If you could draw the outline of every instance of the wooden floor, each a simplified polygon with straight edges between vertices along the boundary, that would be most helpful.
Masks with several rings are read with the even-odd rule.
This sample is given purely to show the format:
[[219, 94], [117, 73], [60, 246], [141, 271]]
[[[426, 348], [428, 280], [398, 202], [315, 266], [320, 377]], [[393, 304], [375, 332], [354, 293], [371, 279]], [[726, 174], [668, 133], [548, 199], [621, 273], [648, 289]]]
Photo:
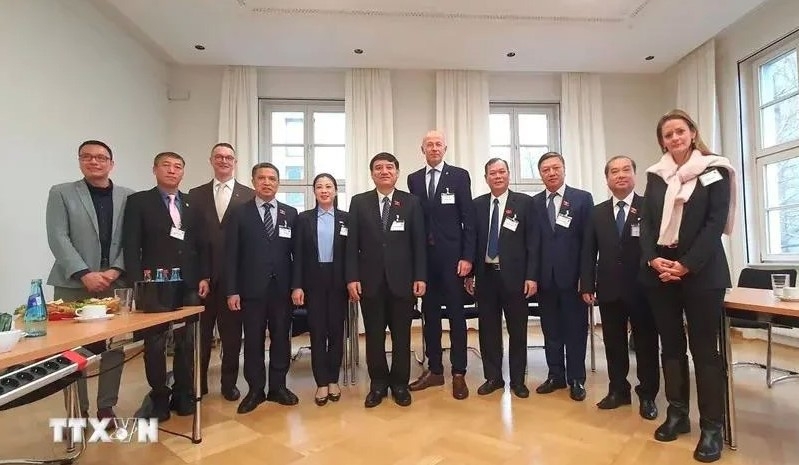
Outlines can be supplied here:
[[[300, 405], [290, 408], [267, 402], [248, 415], [236, 415], [237, 402], [226, 402], [218, 392], [219, 375], [218, 356], [213, 357], [211, 375], [212, 393], [203, 400], [203, 443], [194, 446], [186, 439], [161, 433], [157, 444], [90, 444], [79, 461], [83, 464], [145, 464], [176, 465], [189, 463], [250, 465], [377, 464], [427, 465], [440, 464], [533, 464], [542, 465], [593, 464], [670, 464], [695, 463], [691, 456], [699, 434], [695, 395], [692, 401], [692, 432], [671, 443], [660, 443], [651, 438], [654, 430], [666, 414], [662, 392], [657, 401], [662, 414], [654, 423], [641, 419], [636, 406], [601, 412], [594, 405], [606, 394], [607, 380], [601, 337], [597, 338], [597, 372], [588, 374], [586, 402], [572, 402], [565, 389], [549, 395], [532, 394], [528, 399], [516, 399], [507, 390], [484, 397], [476, 395], [476, 389], [483, 380], [479, 358], [470, 351], [468, 381], [472, 395], [464, 402], [452, 399], [449, 375], [445, 386], [413, 394], [413, 404], [406, 408], [397, 407], [390, 398], [374, 409], [364, 409], [363, 401], [369, 385], [363, 354], [357, 386], [343, 387], [342, 401], [317, 408], [313, 401], [314, 388], [308, 351], [292, 365], [288, 385], [300, 398]], [[725, 450], [720, 464], [789, 464], [799, 460], [799, 380], [781, 383], [770, 389], [766, 388], [764, 370], [742, 367], [734, 370], [737, 399], [739, 442], [738, 451]], [[63, 445], [53, 444], [47, 419], [63, 415], [63, 397], [57, 394], [38, 403], [0, 413], [0, 460], [15, 457], [48, 458], [63, 453]], [[121, 417], [131, 416], [148, 390], [140, 356], [126, 365], [117, 413]], [[547, 376], [543, 350], [529, 350], [527, 386], [532, 390]], [[735, 359], [765, 359], [765, 343], [734, 338]], [[775, 351], [775, 365], [799, 367], [799, 350], [781, 347]], [[161, 427], [185, 433], [191, 432], [191, 417], [173, 417]], [[530, 343], [542, 343], [539, 328], [530, 329]], [[95, 379], [88, 384], [94, 412]], [[469, 342], [477, 346], [477, 332], [470, 331]], [[414, 345], [420, 347], [421, 333], [413, 334]], [[293, 340], [295, 348], [308, 341], [300, 337]], [[412, 379], [421, 372], [420, 366], [413, 364]], [[238, 387], [246, 394], [246, 383], [240, 377]]]

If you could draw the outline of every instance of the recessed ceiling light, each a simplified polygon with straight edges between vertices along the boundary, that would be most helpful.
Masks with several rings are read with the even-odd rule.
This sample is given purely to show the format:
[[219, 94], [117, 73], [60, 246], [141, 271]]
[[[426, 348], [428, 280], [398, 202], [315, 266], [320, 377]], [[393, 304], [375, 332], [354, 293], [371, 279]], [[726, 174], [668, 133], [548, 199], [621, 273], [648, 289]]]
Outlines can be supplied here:
[[197, 44], [193, 47], [196, 49], [201, 51], [206, 49], [205, 45]]
[[506, 54], [507, 57], [511, 58], [516, 56], [516, 53], [511, 51]]
[[652, 55], [650, 55], [645, 58], [646, 61], [650, 61], [654, 59], [655, 57]]
[[357, 54], [363, 54], [364, 52], [363, 50], [358, 48], [359, 49], [354, 49], [354, 53]]

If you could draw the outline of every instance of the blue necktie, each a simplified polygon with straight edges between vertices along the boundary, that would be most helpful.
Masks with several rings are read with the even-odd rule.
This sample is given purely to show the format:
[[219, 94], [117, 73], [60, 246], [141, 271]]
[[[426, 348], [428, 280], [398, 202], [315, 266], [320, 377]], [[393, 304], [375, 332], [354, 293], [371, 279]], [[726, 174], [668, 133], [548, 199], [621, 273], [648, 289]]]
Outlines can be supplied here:
[[264, 218], [264, 225], [267, 233], [267, 237], [271, 240], [274, 236], [274, 224], [272, 218], [271, 211], [272, 205], [269, 203], [264, 203], [264, 211], [265, 209]]
[[431, 169], [429, 173], [430, 173], [430, 177], [428, 185], [428, 199], [431, 200], [434, 198], [435, 194], [435, 177], [437, 170], [438, 169]]
[[556, 215], [554, 201], [555, 196], [558, 196], [557, 192], [552, 192], [554, 193], [549, 194], [549, 203], [547, 207], [547, 211], [551, 226], [554, 232], [556, 221]]
[[620, 237], [623, 233], [625, 222], [625, 217], [624, 208], [626, 204], [624, 201], [618, 201], [616, 205], [619, 207], [618, 211], [616, 215], [616, 223], [617, 231]]
[[499, 200], [495, 198], [493, 202], [494, 204], [493, 211], [491, 217], [491, 223], [489, 231], [487, 251], [487, 256], [492, 259], [496, 258], [499, 253], [499, 245], [498, 241], [499, 229]]

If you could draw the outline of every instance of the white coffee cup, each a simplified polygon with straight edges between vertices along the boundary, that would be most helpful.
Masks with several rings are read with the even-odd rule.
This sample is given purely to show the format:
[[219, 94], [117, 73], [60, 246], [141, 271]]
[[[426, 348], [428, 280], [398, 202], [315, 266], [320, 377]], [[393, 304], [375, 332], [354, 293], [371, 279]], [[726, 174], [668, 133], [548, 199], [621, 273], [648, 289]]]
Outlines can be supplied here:
[[783, 297], [791, 299], [799, 299], [799, 287], [787, 287], [783, 288]]
[[101, 317], [106, 315], [107, 311], [107, 307], [104, 305], [86, 305], [76, 310], [76, 315], [80, 317], [87, 318], [96, 318]]

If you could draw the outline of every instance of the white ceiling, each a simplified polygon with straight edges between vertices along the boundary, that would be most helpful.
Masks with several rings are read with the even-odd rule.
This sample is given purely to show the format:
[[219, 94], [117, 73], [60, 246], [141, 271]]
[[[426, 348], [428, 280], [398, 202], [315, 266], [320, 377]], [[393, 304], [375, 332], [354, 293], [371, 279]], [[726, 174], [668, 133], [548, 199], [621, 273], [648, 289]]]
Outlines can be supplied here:
[[[222, 65], [229, 64], [292, 67], [371, 67], [425, 69], [476, 69], [508, 71], [660, 72], [766, 0], [347, 0], [94, 0], [138, 36], [157, 47], [172, 62], [196, 65]], [[206, 51], [195, 50], [194, 44], [204, 44]], [[352, 53], [357, 47], [365, 51], [360, 56]], [[505, 55], [510, 51], [517, 53], [513, 59]], [[651, 61], [643, 60], [648, 54], [656, 58]]]

